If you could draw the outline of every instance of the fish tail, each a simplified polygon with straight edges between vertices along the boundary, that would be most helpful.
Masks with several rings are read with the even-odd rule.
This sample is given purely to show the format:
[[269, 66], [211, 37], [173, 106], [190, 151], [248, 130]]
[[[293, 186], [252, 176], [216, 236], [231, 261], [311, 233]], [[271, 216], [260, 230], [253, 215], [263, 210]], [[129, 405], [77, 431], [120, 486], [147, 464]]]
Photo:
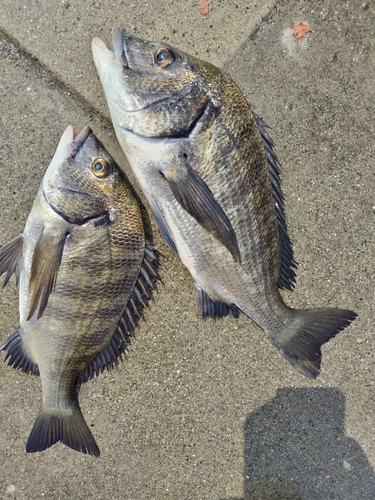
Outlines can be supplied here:
[[53, 411], [48, 411], [42, 407], [39, 412], [26, 445], [26, 453], [42, 451], [50, 447], [57, 442], [60, 441], [71, 448], [82, 453], [100, 456], [100, 451], [80, 411], [78, 405], [68, 410], [64, 410], [57, 409]]
[[275, 343], [279, 348], [282, 353], [295, 369], [309, 378], [317, 378], [320, 372], [320, 367], [322, 355], [321, 346], [347, 327], [357, 316], [355, 312], [348, 310], [329, 308], [321, 308], [323, 309], [305, 310], [298, 310], [294, 311], [294, 321], [291, 322]]

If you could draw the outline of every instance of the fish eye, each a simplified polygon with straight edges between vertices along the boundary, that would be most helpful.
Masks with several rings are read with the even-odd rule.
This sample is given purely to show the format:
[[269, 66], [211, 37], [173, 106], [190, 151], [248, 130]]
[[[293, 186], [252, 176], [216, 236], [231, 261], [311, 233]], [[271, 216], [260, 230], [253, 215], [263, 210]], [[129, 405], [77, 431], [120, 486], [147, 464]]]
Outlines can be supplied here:
[[92, 171], [95, 176], [99, 178], [104, 178], [108, 176], [111, 172], [112, 170], [110, 165], [105, 159], [101, 158], [96, 158], [93, 162], [91, 168]]
[[170, 66], [175, 62], [176, 58], [175, 54], [169, 49], [167, 48], [161, 48], [156, 52], [155, 56], [155, 60], [158, 65], [163, 68]]

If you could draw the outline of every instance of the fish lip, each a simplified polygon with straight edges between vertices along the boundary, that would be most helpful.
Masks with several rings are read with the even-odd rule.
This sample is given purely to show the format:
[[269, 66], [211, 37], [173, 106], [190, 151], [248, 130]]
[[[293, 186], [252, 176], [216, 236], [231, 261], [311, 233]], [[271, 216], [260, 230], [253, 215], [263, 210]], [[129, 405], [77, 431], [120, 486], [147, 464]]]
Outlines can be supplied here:
[[52, 205], [50, 205], [54, 212], [61, 217], [68, 223], [72, 225], [78, 226], [82, 226], [91, 221], [98, 221], [101, 219], [106, 219], [110, 216], [108, 211], [104, 211], [103, 213], [92, 215], [78, 220], [69, 217], [65, 214]]
[[78, 135], [76, 133], [73, 126], [73, 141], [69, 144], [68, 149], [73, 158], [77, 155], [78, 152], [84, 144], [87, 139], [92, 133], [92, 129], [88, 126], [86, 125], [81, 131]]
[[[201, 120], [202, 120], [208, 108], [207, 102], [201, 109], [194, 119], [190, 122], [186, 128], [179, 133], [174, 135], [173, 134], [157, 135], [152, 136], [146, 135], [136, 132], [130, 128], [125, 125], [121, 125], [121, 123], [117, 121], [117, 126], [122, 130], [126, 132], [145, 139], [152, 140], [159, 140], [164, 139], [170, 142], [176, 140], [180, 141], [191, 137], [196, 134], [200, 127]], [[156, 103], [162, 102], [169, 99], [168, 97], [152, 103], [150, 103], [139, 110], [142, 110], [151, 106], [152, 106]], [[122, 109], [117, 102], [116, 103], [119, 109]]]
[[81, 195], [86, 197], [87, 198], [95, 198], [95, 196], [92, 196], [85, 192], [78, 189], [69, 188], [63, 187], [65, 188], [60, 187], [62, 188], [59, 187], [59, 191], [60, 190], [65, 193], [71, 193]]
[[104, 52], [105, 52], [110, 59], [113, 59], [113, 53], [107, 46], [103, 40], [99, 37], [94, 37], [92, 40], [92, 49], [95, 45], [95, 47]]
[[67, 152], [74, 158], [87, 139], [92, 133], [92, 129], [87, 125], [77, 134], [73, 125], [69, 124], [60, 140], [57, 151], [61, 149], [66, 148]]
[[118, 27], [112, 27], [112, 37], [113, 59], [122, 65], [124, 70], [130, 70], [129, 63], [129, 58], [127, 57], [125, 39], [126, 31]]
[[175, 137], [166, 135], [162, 136], [156, 136], [158, 137], [152, 136], [142, 135], [142, 134], [135, 132], [130, 128], [117, 124], [119, 128], [128, 134], [142, 139], [143, 140], [158, 142], [163, 141], [166, 143], [171, 143], [176, 139]]
[[65, 130], [61, 137], [58, 145], [56, 149], [56, 153], [60, 152], [64, 154], [65, 156], [66, 152], [66, 148], [70, 154], [69, 147], [69, 145], [74, 141], [76, 137], [76, 133], [73, 125], [69, 124]]
[[135, 113], [141, 111], [143, 111], [153, 106], [169, 100], [172, 96], [172, 94], [168, 96], [155, 101], [151, 102], [147, 104], [142, 107], [134, 109], [126, 109], [121, 106], [116, 99], [116, 101], [115, 101], [118, 108], [122, 111], [126, 113]]
[[125, 49], [124, 30], [118, 27], [112, 27], [112, 44], [113, 50], [111, 51], [100, 37], [94, 37], [92, 40], [92, 48], [93, 54], [98, 49], [102, 51], [106, 54], [108, 58], [122, 66], [123, 71], [130, 70], [129, 62]]

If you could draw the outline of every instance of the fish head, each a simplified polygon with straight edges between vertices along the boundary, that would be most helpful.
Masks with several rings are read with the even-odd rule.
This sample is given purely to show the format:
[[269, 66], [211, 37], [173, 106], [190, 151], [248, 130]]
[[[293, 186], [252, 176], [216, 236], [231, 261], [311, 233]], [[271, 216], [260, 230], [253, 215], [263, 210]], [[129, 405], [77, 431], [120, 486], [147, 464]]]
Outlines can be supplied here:
[[42, 182], [42, 187], [44, 195], [51, 208], [69, 222], [80, 224], [92, 219], [105, 218], [117, 197], [122, 184], [123, 176], [112, 158], [104, 147], [92, 132], [88, 125], [76, 136], [73, 126], [69, 125], [62, 136], [54, 156], [46, 172]]
[[175, 137], [188, 136], [191, 129], [204, 112], [209, 103], [215, 102], [215, 94], [221, 80], [220, 70], [206, 63], [184, 53], [163, 42], [152, 42], [143, 40], [128, 34], [120, 28], [113, 28], [112, 52], [98, 36], [93, 39], [92, 46], [94, 61], [105, 93], [113, 122], [117, 132], [130, 131], [145, 137]]

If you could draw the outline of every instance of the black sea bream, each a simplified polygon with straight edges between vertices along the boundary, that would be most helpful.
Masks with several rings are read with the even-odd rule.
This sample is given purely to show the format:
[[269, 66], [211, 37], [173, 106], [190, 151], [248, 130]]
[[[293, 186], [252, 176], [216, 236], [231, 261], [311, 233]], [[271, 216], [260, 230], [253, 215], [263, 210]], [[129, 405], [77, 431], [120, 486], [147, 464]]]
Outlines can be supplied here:
[[73, 127], [69, 126], [64, 133], [39, 189], [23, 233], [0, 250], [0, 274], [6, 273], [5, 284], [14, 272], [19, 283], [20, 325], [15, 332], [0, 348], [6, 352], [9, 365], [28, 373], [40, 375], [43, 393], [42, 405], [26, 446], [27, 452], [41, 451], [60, 441], [78, 451], [99, 456], [99, 450], [79, 408], [78, 391], [81, 384], [116, 363], [129, 339], [138, 307], [146, 301], [157, 262], [157, 253], [152, 245], [146, 242], [143, 220], [139, 203], [130, 185], [103, 146], [87, 126], [76, 138]]
[[95, 64], [103, 87], [118, 140], [145, 195], [166, 242], [179, 256], [194, 278], [200, 312], [204, 316], [220, 317], [230, 314], [237, 317], [240, 310], [257, 323], [297, 370], [308, 377], [315, 378], [319, 374], [322, 345], [346, 327], [357, 316], [353, 311], [330, 308], [311, 310], [294, 310], [284, 304], [278, 288], [292, 289], [295, 278], [295, 262], [287, 232], [277, 159], [273, 151], [273, 144], [266, 131], [264, 122], [255, 116], [242, 93], [229, 75], [214, 66], [185, 54], [165, 43], [145, 41], [130, 35], [118, 28], [113, 29], [113, 51], [109, 50], [100, 38], [93, 38], [92, 48]]

